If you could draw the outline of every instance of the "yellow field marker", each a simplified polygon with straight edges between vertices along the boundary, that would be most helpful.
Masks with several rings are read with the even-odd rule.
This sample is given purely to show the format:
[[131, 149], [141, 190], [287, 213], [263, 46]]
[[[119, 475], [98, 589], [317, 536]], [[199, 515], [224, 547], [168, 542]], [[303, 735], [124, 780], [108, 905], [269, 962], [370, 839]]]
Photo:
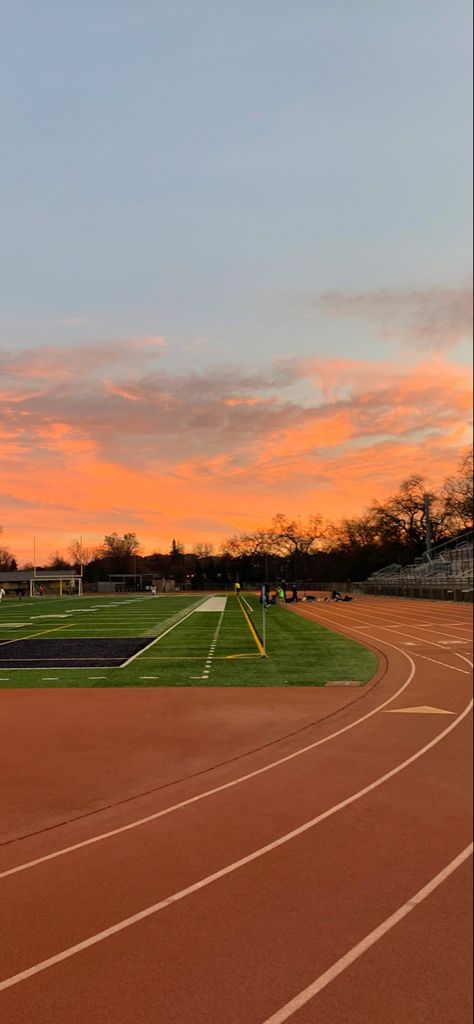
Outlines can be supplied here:
[[240, 595], [236, 595], [237, 597], [237, 601], [240, 607], [249, 627], [249, 629], [259, 652], [262, 657], [266, 657], [266, 652], [257, 631], [244, 606], [241, 600]]
[[62, 629], [73, 628], [74, 624], [70, 623], [58, 627], [54, 627], [50, 629], [33, 634], [21, 637], [16, 637], [13, 639], [5, 641], [0, 641], [0, 646], [8, 645], [9, 644], [14, 643], [44, 635], [51, 632], [57, 631]]

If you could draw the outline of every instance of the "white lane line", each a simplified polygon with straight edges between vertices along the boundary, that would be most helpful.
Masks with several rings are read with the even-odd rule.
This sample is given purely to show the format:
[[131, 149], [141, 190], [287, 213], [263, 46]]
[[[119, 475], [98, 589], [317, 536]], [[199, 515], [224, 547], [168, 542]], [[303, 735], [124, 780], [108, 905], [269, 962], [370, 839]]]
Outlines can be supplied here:
[[473, 703], [472, 699], [463, 711], [446, 729], [413, 755], [373, 782], [344, 800], [275, 840], [183, 889], [157, 902], [74, 945], [0, 982], [0, 991], [7, 989], [59, 963], [152, 916], [171, 905], [231, 874], [235, 871], [255, 861], [307, 832], [323, 821], [360, 799], [392, 778], [416, 761], [446, 737], [471, 711]]
[[[411, 667], [408, 677], [394, 695], [360, 718], [329, 735], [290, 754], [242, 776], [157, 812], [133, 821], [125, 825], [74, 844], [0, 872], [1, 879], [67, 854], [113, 837], [156, 820], [161, 817], [219, 793], [245, 782], [292, 760], [343, 734], [349, 730], [359, 725], [390, 704], [410, 685], [416, 670], [415, 664], [406, 651], [387, 641], [383, 641], [384, 645], [395, 649], [407, 659]], [[466, 657], [458, 653], [457, 656], [466, 661]], [[352, 632], [362, 632], [356, 629], [351, 629]], [[364, 634], [375, 640], [370, 634]], [[203, 676], [193, 676], [197, 679]]]
[[187, 620], [194, 613], [194, 609], [186, 614], [166, 630], [164, 632], [153, 638], [153, 640], [139, 651], [119, 666], [121, 670], [126, 667], [137, 658], [161, 640], [173, 630]]
[[[114, 829], [60, 849], [27, 862], [22, 863], [0, 873], [0, 880], [7, 877], [94, 844], [105, 840], [142, 826], [190, 805], [239, 785], [276, 768], [336, 738], [362, 723], [383, 709], [395, 700], [410, 685], [416, 670], [415, 664], [409, 655], [399, 647], [394, 648], [405, 656], [410, 665], [410, 671], [407, 678], [394, 695], [383, 702], [375, 708], [358, 719], [334, 732], [264, 766], [228, 782], [220, 785], [146, 816]], [[387, 642], [387, 646], [396, 647]], [[195, 676], [194, 678], [202, 678], [202, 676]]]
[[376, 623], [378, 624], [373, 623], [370, 628], [376, 628], [384, 631], [395, 632], [401, 636], [411, 637], [414, 640], [422, 643], [428, 646], [432, 646], [437, 647], [441, 646], [441, 642], [418, 636], [412, 632], [408, 633], [395, 627]]
[[[340, 620], [333, 618], [332, 621], [336, 627], [341, 625], [350, 632], [359, 634], [369, 639], [374, 640], [378, 643], [391, 647], [408, 657], [407, 652], [402, 649], [378, 636], [374, 636], [359, 628], [352, 627], [347, 624], [341, 623]], [[454, 671], [470, 675], [470, 673], [453, 665], [422, 655], [417, 652], [412, 651], [411, 653], [415, 657], [424, 659]], [[310, 621], [320, 622], [311, 613], [308, 609]], [[458, 652], [452, 652], [457, 656], [462, 657]], [[442, 646], [441, 649], [446, 653], [445, 649]], [[329, 620], [332, 618], [328, 615]]]
[[304, 1006], [360, 957], [429, 896], [442, 884], [472, 855], [473, 847], [472, 842], [452, 861], [411, 898], [376, 928], [365, 937], [306, 988], [299, 993], [290, 1001], [265, 1020], [262, 1024], [283, 1024], [295, 1013]]
[[[371, 623], [360, 622], [360, 618], [358, 619], [356, 608], [351, 607], [349, 611], [350, 617], [350, 621], [354, 621], [359, 625], [369, 625], [374, 628], [383, 629], [389, 631], [394, 631], [402, 635], [413, 636], [413, 633], [405, 633], [397, 627], [407, 625], [411, 630], [420, 628], [421, 629], [427, 628], [426, 624], [418, 623], [415, 618], [411, 623], [387, 621], [386, 618], [380, 622], [376, 621]], [[449, 633], [445, 626], [451, 624], [442, 623], [435, 629], [426, 630], [430, 632], [434, 632], [438, 635], [449, 637], [454, 635]], [[414, 636], [413, 638], [436, 646], [438, 642]], [[368, 613], [373, 616], [379, 615], [380, 618], [384, 618], [383, 613], [377, 613], [372, 611]], [[364, 617], [367, 618], [367, 609], [364, 609]], [[339, 620], [343, 624], [342, 620]]]
[[[433, 627], [437, 632], [443, 631], [446, 626], [449, 629], [453, 627], [470, 628], [472, 624], [468, 616], [464, 622], [458, 620], [454, 621], [450, 620], [446, 613], [449, 609], [449, 606], [435, 609], [430, 609], [430, 612], [437, 611], [439, 614], [439, 622], [433, 621], [436, 617], [435, 613], [431, 615], [431, 621], [427, 621], [427, 614], [426, 610], [422, 611], [410, 608], [410, 622], [404, 622], [402, 616], [407, 613], [407, 609], [398, 609], [398, 615], [393, 619], [387, 615], [387, 612], [373, 606], [368, 606], [364, 601], [362, 605], [356, 602], [352, 604], [347, 610], [353, 617], [369, 615], [389, 623], [391, 626], [402, 625], [419, 628], [426, 628]], [[417, 618], [418, 613], [422, 617], [420, 622]], [[391, 609], [392, 614], [395, 609]]]
[[423, 660], [427, 660], [438, 665], [442, 666], [454, 671], [461, 672], [459, 673], [470, 675], [470, 673], [466, 670], [461, 669], [456, 666], [453, 666], [435, 659], [422, 655], [417, 652], [412, 652], [415, 657], [422, 658]]
[[206, 657], [205, 667], [204, 668], [201, 676], [191, 676], [190, 678], [196, 679], [200, 678], [205, 679], [209, 678], [209, 673], [212, 667], [212, 662], [214, 655], [216, 646], [222, 623], [225, 612], [226, 605], [224, 604], [215, 630], [213, 636], [209, 651]]

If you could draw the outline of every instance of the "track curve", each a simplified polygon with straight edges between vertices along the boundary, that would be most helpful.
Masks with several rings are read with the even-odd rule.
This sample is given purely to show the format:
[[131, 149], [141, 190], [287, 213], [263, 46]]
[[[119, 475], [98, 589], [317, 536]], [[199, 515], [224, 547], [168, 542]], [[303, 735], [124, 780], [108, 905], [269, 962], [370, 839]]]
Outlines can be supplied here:
[[[304, 730], [278, 739], [277, 747], [255, 749], [238, 760], [209, 770], [209, 778], [181, 778], [171, 792], [161, 790], [3, 847], [0, 856], [4, 940], [0, 960], [0, 1011], [6, 1024], [28, 1019], [53, 1024], [113, 1021], [118, 1024], [269, 1024], [289, 1018], [294, 1024], [384, 1021], [463, 1023], [470, 1019], [469, 982], [468, 848], [471, 838], [470, 791], [470, 655], [472, 636], [466, 609], [417, 602], [365, 599], [346, 605], [298, 606], [296, 611], [377, 647], [387, 659], [387, 673], [363, 697]], [[213, 740], [201, 719], [201, 739]]]

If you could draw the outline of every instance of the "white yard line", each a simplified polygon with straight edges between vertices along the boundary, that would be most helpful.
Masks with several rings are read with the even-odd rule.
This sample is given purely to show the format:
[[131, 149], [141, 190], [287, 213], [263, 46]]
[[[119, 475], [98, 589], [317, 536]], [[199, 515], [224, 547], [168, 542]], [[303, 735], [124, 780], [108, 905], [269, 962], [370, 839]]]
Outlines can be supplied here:
[[66, 949], [0, 982], [0, 991], [10, 988], [38, 974], [127, 929], [208, 886], [259, 859], [307, 832], [323, 821], [349, 806], [391, 779], [425, 754], [449, 734], [468, 715], [472, 708], [472, 699], [460, 715], [450, 725], [416, 753], [376, 780], [344, 800], [275, 840], [217, 871], [128, 917]]
[[472, 842], [452, 861], [394, 913], [366, 936], [313, 982], [277, 1011], [265, 1020], [262, 1024], [283, 1024], [359, 958], [428, 897], [442, 884], [472, 855], [473, 847]]
[[154, 637], [152, 641], [135, 654], [130, 657], [129, 659], [119, 666], [121, 670], [126, 667], [146, 651], [148, 650], [161, 640], [173, 630], [189, 618], [195, 612], [195, 608], [193, 606], [192, 610], [182, 617], [162, 633]]
[[212, 662], [215, 655], [215, 650], [225, 612], [225, 605], [221, 613], [215, 630], [213, 636], [208, 654], [206, 660], [202, 675], [200, 676], [193, 676], [189, 678], [195, 678], [208, 679], [210, 671], [212, 667]]

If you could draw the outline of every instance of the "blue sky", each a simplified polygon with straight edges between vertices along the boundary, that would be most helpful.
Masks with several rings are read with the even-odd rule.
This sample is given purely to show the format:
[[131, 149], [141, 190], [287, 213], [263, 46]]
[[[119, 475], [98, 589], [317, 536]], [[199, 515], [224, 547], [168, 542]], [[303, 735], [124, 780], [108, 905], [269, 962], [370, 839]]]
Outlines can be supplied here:
[[200, 357], [254, 359], [256, 344], [264, 355], [286, 354], [289, 332], [301, 353], [335, 345], [346, 355], [355, 335], [364, 352], [364, 327], [344, 324], [339, 329], [308, 309], [301, 295], [337, 290], [428, 287], [465, 282], [470, 270], [468, 187], [470, 169], [469, 118], [469, 19], [467, 2], [375, 3], [270, 2], [230, 4], [211, 2], [70, 2], [12, 3], [2, 16], [1, 68], [3, 115], [0, 185], [4, 263], [1, 278], [4, 340], [25, 344], [159, 333], [168, 336], [177, 361], [181, 345], [202, 339]]
[[[1, 435], [6, 453], [0, 465], [12, 515], [1, 517], [7, 531], [50, 530], [52, 506], [62, 538], [90, 523], [90, 541], [110, 526], [130, 527], [130, 494], [136, 494], [136, 520], [149, 544], [173, 534], [177, 513], [170, 494], [179, 477], [181, 507], [194, 500], [201, 471], [212, 475], [212, 487], [200, 493], [198, 540], [216, 539], [243, 524], [228, 511], [238, 507], [261, 522], [272, 513], [355, 512], [423, 464], [435, 484], [454, 466], [468, 438], [467, 399], [471, 315], [471, 13], [466, 0], [386, 3], [312, 0], [217, 2], [19, 0], [3, 5], [0, 44], [0, 89], [2, 118], [0, 284]], [[81, 505], [66, 511], [61, 496], [65, 480], [81, 480]], [[97, 479], [112, 465], [114, 488], [97, 498]], [[51, 508], [36, 500], [45, 482], [53, 494]], [[390, 404], [399, 399], [399, 419], [392, 418]], [[245, 479], [253, 488], [242, 498]]]

